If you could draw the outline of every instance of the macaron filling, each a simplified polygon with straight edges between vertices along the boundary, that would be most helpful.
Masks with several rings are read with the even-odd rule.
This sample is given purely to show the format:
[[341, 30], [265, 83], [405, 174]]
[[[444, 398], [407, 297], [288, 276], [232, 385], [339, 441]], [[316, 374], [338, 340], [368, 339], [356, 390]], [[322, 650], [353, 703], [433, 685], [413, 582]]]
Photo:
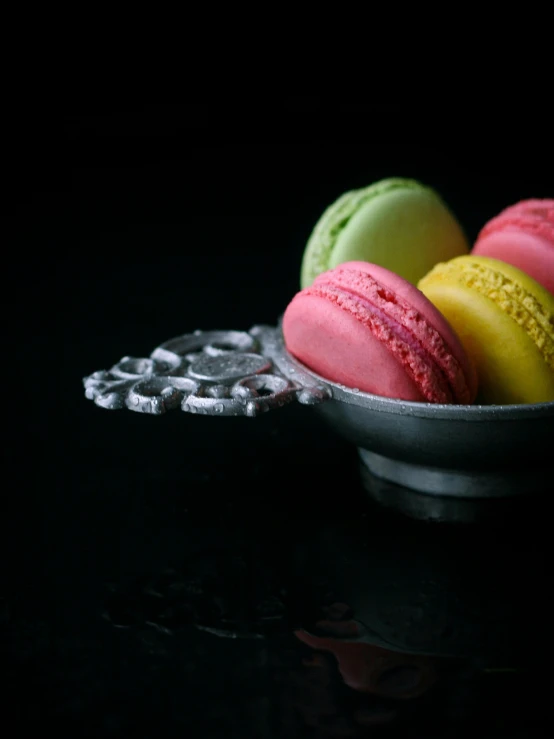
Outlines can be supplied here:
[[385, 286], [366, 273], [346, 268], [337, 268], [329, 278], [328, 273], [321, 275], [304, 293], [328, 299], [367, 327], [377, 339], [384, 344], [413, 380], [426, 400], [433, 403], [470, 403], [470, 391], [462, 368], [445, 343], [438, 331], [428, 323], [424, 316]]
[[554, 371], [554, 315], [550, 312], [529, 292], [496, 270], [477, 263], [465, 263], [462, 270], [455, 262], [438, 264], [427, 276], [440, 280], [443, 276], [461, 283], [467, 287], [473, 289], [496, 304], [513, 320], [522, 327], [541, 353], [548, 366]]

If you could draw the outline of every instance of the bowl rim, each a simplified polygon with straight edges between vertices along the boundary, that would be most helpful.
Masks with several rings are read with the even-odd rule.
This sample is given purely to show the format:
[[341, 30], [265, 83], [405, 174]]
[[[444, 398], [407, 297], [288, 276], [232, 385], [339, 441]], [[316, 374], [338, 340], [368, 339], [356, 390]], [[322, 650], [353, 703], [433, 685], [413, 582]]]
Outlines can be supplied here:
[[438, 404], [389, 398], [350, 388], [322, 377], [307, 367], [294, 357], [283, 347], [290, 364], [311, 376], [318, 383], [329, 388], [333, 400], [366, 409], [375, 412], [440, 420], [473, 422], [486, 420], [509, 421], [543, 418], [554, 418], [554, 401], [550, 401], [532, 404], [471, 405], [453, 404]]

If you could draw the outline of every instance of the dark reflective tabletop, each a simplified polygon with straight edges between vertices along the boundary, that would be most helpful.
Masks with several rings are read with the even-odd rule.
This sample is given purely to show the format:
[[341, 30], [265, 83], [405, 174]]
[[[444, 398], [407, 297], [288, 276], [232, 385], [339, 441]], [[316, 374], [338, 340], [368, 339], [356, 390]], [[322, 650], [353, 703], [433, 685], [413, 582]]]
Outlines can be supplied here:
[[[35, 514], [21, 510], [31, 545], [23, 552], [2, 605], [9, 692], [21, 726], [33, 732], [47, 725], [91, 737], [185, 733], [201, 737], [365, 737], [384, 730], [396, 736], [466, 736], [470, 730], [489, 736], [539, 737], [549, 722], [550, 560], [545, 522], [529, 506], [461, 524], [417, 519], [371, 500], [361, 485], [356, 453], [322, 429], [314, 430], [312, 416], [293, 406], [275, 417], [238, 423], [234, 441], [227, 428], [216, 432], [214, 419], [163, 418], [167, 447], [150, 458], [144, 446], [153, 432], [139, 415], [112, 416], [83, 402], [82, 412], [106, 423], [106, 436], [125, 431], [134, 439], [135, 451], [105, 456], [101, 465], [86, 465], [87, 450], [80, 452], [83, 470], [45, 468], [61, 482], [57, 495], [41, 501]], [[192, 433], [194, 420], [197, 443], [227, 441], [218, 453], [176, 457], [178, 445], [170, 435]]]
[[[546, 499], [553, 486], [545, 479], [544, 495], [482, 505], [425, 498], [370, 477], [360, 469], [358, 455], [308, 408], [292, 405], [256, 418], [205, 418], [174, 411], [161, 418], [99, 409], [85, 399], [80, 378], [127, 355], [144, 356], [165, 339], [200, 328], [247, 330], [253, 323], [274, 323], [296, 289], [303, 245], [322, 209], [343, 191], [392, 174], [418, 177], [441, 190], [473, 237], [482, 223], [503, 206], [522, 197], [549, 195], [544, 177], [509, 175], [453, 149], [415, 147], [392, 132], [380, 151], [360, 151], [359, 143], [314, 138], [307, 122], [301, 145], [278, 147], [280, 127], [260, 144], [242, 137], [222, 141], [188, 134], [186, 154], [165, 145], [146, 163], [145, 143], [123, 138], [105, 143], [88, 133], [69, 150], [45, 145], [44, 165], [31, 167], [19, 214], [21, 271], [38, 275], [18, 366], [29, 368], [29, 380], [18, 379], [17, 388], [36, 388], [38, 372], [48, 368], [29, 410], [18, 414], [19, 455], [9, 458], [4, 490], [2, 579], [0, 621], [5, 722], [27, 735], [51, 731], [74, 737], [189, 737], [201, 739], [279, 739], [388, 736], [411, 737], [540, 737], [551, 734], [551, 528]], [[30, 244], [42, 244], [39, 256], [30, 263]]]

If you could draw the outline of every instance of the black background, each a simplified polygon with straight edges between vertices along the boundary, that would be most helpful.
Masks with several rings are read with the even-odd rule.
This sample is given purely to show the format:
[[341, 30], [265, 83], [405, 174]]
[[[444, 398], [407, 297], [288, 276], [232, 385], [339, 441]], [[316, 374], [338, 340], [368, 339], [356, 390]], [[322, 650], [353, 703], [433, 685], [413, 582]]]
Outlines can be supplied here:
[[[255, 323], [274, 323], [298, 287], [300, 260], [307, 239], [322, 210], [344, 191], [390, 176], [413, 177], [438, 189], [474, 240], [479, 228], [502, 208], [523, 198], [553, 196], [552, 159], [538, 122], [452, 110], [424, 111], [406, 106], [332, 106], [322, 98], [290, 98], [249, 109], [235, 105], [125, 108], [97, 99], [79, 109], [60, 102], [26, 109], [19, 122], [17, 176], [13, 179], [14, 267], [6, 271], [6, 292], [16, 291], [7, 319], [17, 324], [24, 372], [15, 377], [18, 412], [6, 422], [16, 438], [6, 500], [7, 584], [3, 598], [10, 656], [11, 704], [21, 727], [58, 727], [85, 736], [120, 736], [127, 731], [202, 736], [263, 736], [245, 712], [246, 692], [257, 679], [251, 653], [234, 653], [227, 642], [193, 632], [175, 648], [148, 630], [139, 637], [115, 630], [103, 617], [108, 583], [123, 584], [146, 574], [179, 567], [203, 547], [249, 548], [248, 562], [261, 562], [260, 580], [267, 562], [289, 562], [295, 543], [319, 527], [358, 521], [370, 513], [373, 529], [387, 546], [420, 539], [422, 526], [368, 507], [358, 482], [355, 453], [303, 407], [288, 407], [254, 420], [193, 417], [176, 411], [161, 418], [101, 410], [84, 398], [81, 377], [116, 363], [123, 355], [145, 356], [165, 339], [200, 328], [247, 329]], [[525, 562], [540, 555], [519, 535], [515, 549]], [[251, 665], [239, 679], [235, 662]], [[340, 489], [333, 505], [322, 495]]]

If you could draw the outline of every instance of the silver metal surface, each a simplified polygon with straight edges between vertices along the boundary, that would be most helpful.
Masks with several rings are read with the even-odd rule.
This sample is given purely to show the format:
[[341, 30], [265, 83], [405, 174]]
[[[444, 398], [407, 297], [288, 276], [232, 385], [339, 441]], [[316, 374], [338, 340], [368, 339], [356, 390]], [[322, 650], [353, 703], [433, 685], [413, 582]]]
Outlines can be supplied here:
[[135, 411], [157, 414], [180, 407], [184, 412], [226, 416], [255, 416], [293, 401], [316, 406], [316, 411], [344, 438], [359, 448], [363, 461], [373, 475], [427, 494], [476, 498], [501, 497], [538, 488], [550, 475], [550, 453], [554, 429], [554, 402], [529, 405], [482, 406], [446, 405], [402, 401], [369, 394], [328, 381], [312, 372], [295, 360], [285, 349], [280, 327], [255, 326], [249, 331], [199, 331], [172, 339], [155, 349], [149, 358], [125, 357], [110, 369], [96, 372], [84, 379], [86, 397], [106, 409], [128, 408]]
[[[498, 471], [498, 481], [505, 493], [504, 495], [487, 494], [487, 490], [476, 476], [476, 490], [471, 487], [462, 490], [463, 494], [459, 495], [445, 486], [440, 494], [397, 484], [372, 473], [362, 459], [360, 453], [360, 473], [363, 486], [370, 498], [381, 506], [413, 519], [429, 522], [436, 522], [454, 524], [479, 524], [512, 526], [515, 522], [520, 529], [528, 526], [535, 516], [546, 515], [547, 490], [535, 479], [535, 485], [530, 485], [526, 482], [518, 489], [511, 482], [506, 489], [506, 475]], [[525, 492], [526, 508], [524, 517], [518, 493]], [[454, 479], [454, 489], [460, 489], [460, 483]], [[462, 477], [467, 483], [467, 478]]]
[[367, 469], [374, 475], [402, 487], [421, 492], [427, 495], [452, 497], [456, 496], [468, 498], [498, 498], [525, 492], [529, 486], [535, 488], [543, 482], [540, 468], [536, 469], [521, 466], [507, 474], [504, 468], [471, 470], [428, 467], [386, 457], [364, 449], [359, 449], [360, 458]]
[[295, 363], [285, 350], [280, 332], [276, 327], [254, 326], [249, 332], [229, 331], [199, 331], [169, 340], [154, 350], [149, 358], [137, 358], [125, 357], [109, 370], [97, 371], [84, 379], [85, 395], [99, 406], [108, 409], [128, 408], [139, 412], [157, 414], [179, 407], [185, 412], [229, 416], [254, 416], [296, 400], [302, 404], [313, 405], [331, 397], [326, 384]]

